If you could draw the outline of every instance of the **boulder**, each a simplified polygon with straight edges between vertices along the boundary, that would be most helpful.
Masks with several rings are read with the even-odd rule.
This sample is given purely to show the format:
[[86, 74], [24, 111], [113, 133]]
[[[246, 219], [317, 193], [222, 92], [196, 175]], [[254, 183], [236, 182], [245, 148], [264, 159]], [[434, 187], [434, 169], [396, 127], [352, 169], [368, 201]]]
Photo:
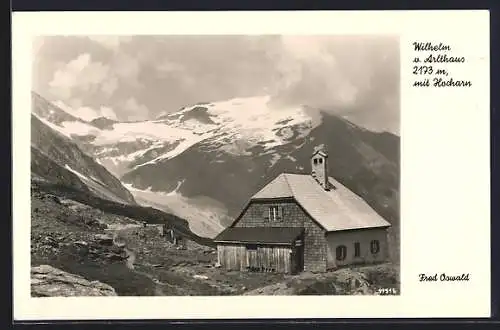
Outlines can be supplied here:
[[113, 237], [109, 235], [105, 234], [96, 234], [95, 237], [95, 239], [99, 244], [108, 246], [112, 246], [113, 244]]
[[208, 276], [204, 275], [197, 275], [199, 274], [195, 275], [192, 277], [196, 279], [207, 280], [208, 278]]
[[68, 273], [48, 265], [43, 265], [31, 268], [31, 295], [35, 297], [57, 297], [80, 296], [117, 296], [115, 290], [109, 285], [96, 281], [90, 281], [78, 275]]

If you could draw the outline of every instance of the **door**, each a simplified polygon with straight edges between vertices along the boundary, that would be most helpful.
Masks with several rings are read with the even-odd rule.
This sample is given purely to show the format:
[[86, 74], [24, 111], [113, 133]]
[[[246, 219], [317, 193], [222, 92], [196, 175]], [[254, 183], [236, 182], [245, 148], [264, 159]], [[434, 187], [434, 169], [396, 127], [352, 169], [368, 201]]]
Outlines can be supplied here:
[[247, 245], [246, 248], [247, 263], [247, 267], [246, 268], [251, 271], [257, 270], [258, 266], [257, 250], [257, 246], [255, 245]]
[[293, 247], [293, 251], [292, 255], [293, 261], [292, 265], [294, 266], [292, 270], [293, 273], [299, 273], [303, 271], [304, 267], [304, 250], [303, 245], [301, 240], [295, 242], [295, 246]]

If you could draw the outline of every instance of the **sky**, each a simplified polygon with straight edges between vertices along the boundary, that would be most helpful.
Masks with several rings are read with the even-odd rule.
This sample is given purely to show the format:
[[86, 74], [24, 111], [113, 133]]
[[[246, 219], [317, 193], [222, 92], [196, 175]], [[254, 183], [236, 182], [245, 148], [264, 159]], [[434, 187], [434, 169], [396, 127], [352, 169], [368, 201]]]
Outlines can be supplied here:
[[154, 119], [160, 112], [175, 112], [183, 107], [203, 102], [216, 102], [233, 98], [269, 95], [276, 106], [290, 106], [305, 105], [343, 116], [357, 124], [376, 131], [386, 131], [399, 134], [400, 105], [399, 39], [393, 36], [294, 36], [267, 35], [263, 36], [44, 36], [33, 39], [33, 90], [63, 108], [78, 113], [80, 117], [89, 120], [102, 116], [122, 121]]

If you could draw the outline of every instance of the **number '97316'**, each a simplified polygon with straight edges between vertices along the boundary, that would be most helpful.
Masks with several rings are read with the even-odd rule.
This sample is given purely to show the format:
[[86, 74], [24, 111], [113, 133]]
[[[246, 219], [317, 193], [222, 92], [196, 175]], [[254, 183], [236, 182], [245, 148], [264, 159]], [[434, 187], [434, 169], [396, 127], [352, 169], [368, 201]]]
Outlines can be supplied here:
[[378, 290], [377, 288], [377, 293], [380, 295], [397, 295], [397, 291], [396, 288], [379, 288]]

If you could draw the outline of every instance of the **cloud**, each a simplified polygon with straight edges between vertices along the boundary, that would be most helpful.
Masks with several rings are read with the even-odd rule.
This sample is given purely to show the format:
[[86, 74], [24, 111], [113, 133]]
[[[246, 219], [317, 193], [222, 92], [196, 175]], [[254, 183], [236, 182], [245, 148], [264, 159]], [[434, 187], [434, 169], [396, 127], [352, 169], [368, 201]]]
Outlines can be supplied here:
[[114, 51], [119, 51], [120, 47], [122, 44], [130, 42], [133, 38], [129, 36], [117, 36], [95, 35], [93, 36], [88, 36], [89, 39], [101, 45], [102, 46]]
[[89, 118], [94, 116], [93, 110], [100, 107], [99, 100], [109, 102], [111, 97], [125, 85], [129, 85], [136, 90], [142, 86], [138, 79], [141, 69], [138, 61], [131, 56], [126, 54], [116, 54], [108, 64], [94, 60], [90, 53], [84, 53], [77, 56], [64, 64], [60, 64], [58, 69], [54, 72], [52, 78], [48, 84], [51, 93], [56, 99], [64, 101], [70, 104], [76, 109], [80, 108], [83, 99], [92, 106], [89, 108], [81, 108], [80, 112], [86, 114], [82, 117]]
[[[352, 107], [362, 90], [367, 87], [364, 75], [369, 74], [369, 66], [362, 60], [358, 61], [354, 57], [346, 57], [339, 55], [340, 50], [354, 53], [352, 44], [346, 44], [332, 48], [332, 45], [339, 45], [330, 37], [300, 36], [294, 37], [288, 36], [282, 38], [282, 55], [278, 62], [278, 77], [276, 81], [274, 97], [279, 101], [297, 104], [303, 104], [315, 107], [335, 108]], [[353, 66], [363, 66], [368, 68], [360, 75], [352, 70]]]
[[104, 117], [114, 120], [118, 120], [116, 113], [115, 113], [111, 107], [101, 106], [100, 109], [101, 116]]
[[399, 40], [392, 37], [368, 36], [286, 36], [282, 38], [281, 49], [277, 50], [274, 56], [276, 61], [276, 73], [272, 92], [273, 102], [278, 105], [306, 105], [318, 108], [336, 115], [347, 116], [354, 122], [375, 130], [388, 130], [394, 132], [399, 131]]
[[372, 129], [388, 129], [396, 132], [399, 128], [399, 40], [391, 36], [326, 36], [96, 36], [46, 37], [40, 47], [34, 67], [37, 74], [33, 84], [40, 93], [65, 102], [75, 108], [84, 107], [99, 109], [103, 105], [111, 105], [120, 120], [136, 120], [154, 116], [161, 111], [175, 111], [185, 106], [200, 102], [212, 102], [237, 97], [245, 97], [268, 94], [276, 105], [307, 105], [321, 108], [336, 115], [347, 116], [355, 123], [360, 123]]
[[71, 98], [74, 89], [79, 89], [83, 91], [88, 91], [97, 85], [101, 84], [107, 80], [109, 76], [109, 66], [99, 62], [92, 62], [90, 53], [84, 53], [65, 64], [55, 72], [52, 79], [49, 83], [52, 92], [57, 96], [63, 99], [67, 99]]
[[126, 117], [129, 121], [144, 120], [149, 118], [149, 110], [145, 105], [141, 104], [139, 104], [137, 100], [133, 97], [130, 97], [124, 102], [122, 107], [125, 111], [126, 113]]
[[122, 82], [127, 83], [136, 87], [140, 87], [141, 84], [139, 83], [138, 78], [141, 68], [139, 61], [135, 58], [127, 54], [118, 53], [113, 59], [111, 63], [111, 74], [122, 81]]
[[171, 73], [177, 73], [185, 70], [185, 67], [182, 65], [178, 63], [173, 62], [168, 59], [166, 59], [156, 67], [160, 72]]
[[115, 77], [110, 77], [110, 78], [106, 80], [102, 83], [101, 88], [102, 92], [104, 92], [107, 96], [111, 96], [118, 88], [118, 79]]

